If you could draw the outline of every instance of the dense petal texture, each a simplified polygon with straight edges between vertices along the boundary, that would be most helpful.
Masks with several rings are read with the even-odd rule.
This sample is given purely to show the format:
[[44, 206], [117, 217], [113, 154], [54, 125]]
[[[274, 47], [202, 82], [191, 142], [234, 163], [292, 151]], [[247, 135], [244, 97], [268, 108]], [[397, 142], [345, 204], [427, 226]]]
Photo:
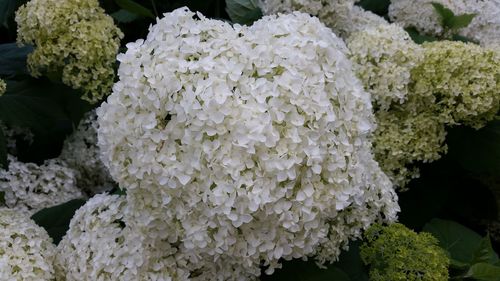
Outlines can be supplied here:
[[52, 240], [44, 229], [38, 226], [26, 215], [14, 210], [4, 208], [0, 208], [0, 280], [19, 281], [50, 281], [54, 280], [54, 275], [53, 262], [55, 254], [55, 247], [52, 243]]
[[73, 199], [85, 197], [84, 195], [76, 186], [75, 172], [71, 169], [63, 162], [57, 159], [46, 160], [41, 166], [33, 163], [24, 163], [19, 161], [14, 157], [9, 154], [9, 165], [8, 169], [0, 169], [0, 191], [5, 194], [5, 203], [8, 208], [14, 208], [20, 211], [32, 214], [42, 209], [63, 203]]
[[114, 67], [122, 33], [113, 23], [113, 19], [100, 8], [97, 0], [33, 0], [20, 7], [16, 14], [16, 21], [18, 25], [18, 35], [17, 40], [19, 44], [31, 44], [36, 48], [28, 57], [28, 66], [32, 76], [39, 77], [42, 73], [55, 77], [62, 75], [62, 81], [72, 87], [83, 91], [82, 98], [90, 102], [95, 103], [110, 93], [115, 74]]
[[227, 272], [227, 280], [245, 280], [244, 276], [259, 276], [261, 261], [271, 272], [280, 260], [316, 255], [320, 261], [335, 260], [350, 238], [358, 237], [361, 231], [377, 220], [394, 220], [399, 209], [391, 183], [371, 155], [370, 133], [375, 129], [369, 96], [355, 77], [344, 43], [314, 17], [300, 13], [266, 17], [247, 27], [206, 19], [183, 8], [164, 16], [151, 28], [147, 38], [127, 45], [127, 53], [120, 55], [119, 82], [113, 87], [113, 93], [99, 109], [99, 141], [104, 161], [114, 179], [127, 190], [127, 196], [135, 221], [142, 227], [144, 235], [178, 245], [179, 254], [194, 266], [203, 266], [194, 272], [204, 272], [198, 280], [223, 280], [216, 272]]

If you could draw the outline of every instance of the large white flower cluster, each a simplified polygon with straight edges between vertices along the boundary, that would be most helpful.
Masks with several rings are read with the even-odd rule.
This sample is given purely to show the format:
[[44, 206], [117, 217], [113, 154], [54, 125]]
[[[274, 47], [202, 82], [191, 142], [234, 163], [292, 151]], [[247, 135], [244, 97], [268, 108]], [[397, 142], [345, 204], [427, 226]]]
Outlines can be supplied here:
[[126, 198], [116, 195], [99, 194], [95, 196], [76, 212], [70, 223], [70, 229], [59, 244], [57, 248], [57, 254], [55, 264], [56, 276], [58, 280], [75, 281], [108, 280], [134, 281], [141, 280], [172, 280], [171, 278], [183, 277], [186, 281], [186, 274], [164, 261], [155, 261], [155, 256], [161, 250], [165, 256], [173, 253], [163, 248], [142, 247], [147, 244], [143, 242], [143, 236], [138, 232], [125, 225], [124, 218], [126, 211]]
[[435, 10], [431, 3], [434, 2], [440, 3], [451, 10], [457, 15], [468, 13], [476, 14], [471, 23], [466, 27], [460, 30], [459, 34], [475, 40], [479, 42], [483, 45], [500, 44], [500, 1], [498, 0], [417, 0], [391, 0], [391, 4], [389, 8], [389, 15], [392, 21], [400, 23], [406, 27], [414, 27], [418, 30], [423, 33], [434, 35], [443, 35], [444, 31], [440, 23], [440, 16]]
[[55, 254], [55, 247], [52, 243], [52, 241], [44, 229], [38, 226], [26, 215], [14, 210], [4, 208], [0, 208], [0, 280], [19, 281], [50, 281], [54, 280], [54, 275], [53, 262]]
[[259, 276], [261, 262], [272, 271], [281, 260], [317, 255], [320, 261], [337, 259], [341, 247], [376, 220], [394, 220], [399, 209], [391, 183], [373, 159], [369, 135], [375, 129], [369, 96], [355, 76], [343, 42], [317, 19], [301, 13], [265, 17], [248, 28], [206, 18], [182, 8], [166, 15], [151, 27], [147, 38], [127, 45], [128, 51], [120, 56], [119, 81], [114, 85], [113, 93], [98, 111], [99, 121], [99, 141], [104, 161], [113, 177], [127, 192], [127, 199], [132, 211], [129, 220], [135, 222], [147, 241], [163, 241], [177, 247], [182, 260], [199, 268], [190, 271], [194, 280], [221, 280], [219, 274], [228, 274], [226, 280], [241, 280], [245, 276]]
[[269, 15], [279, 13], [289, 13], [295, 11], [300, 11], [318, 17], [322, 23], [331, 28], [339, 36], [343, 38], [349, 37], [352, 33], [363, 30], [368, 26], [375, 26], [388, 23], [383, 18], [354, 4], [358, 0], [329, 0], [325, 1], [309, 0], [259, 0], [260, 7], [265, 15]]
[[70, 168], [74, 169], [76, 173], [77, 185], [80, 189], [85, 191], [91, 195], [104, 192], [113, 188], [113, 181], [110, 176], [108, 170], [104, 165], [100, 159], [100, 152], [97, 143], [97, 116], [94, 110], [84, 116], [75, 132], [65, 140], [63, 148], [59, 158], [65, 162]]
[[25, 163], [18, 161], [14, 156], [8, 155], [9, 165], [8, 169], [0, 169], [0, 192], [3, 192], [5, 197], [5, 203], [8, 208], [13, 208], [19, 211], [26, 212], [31, 214], [45, 208], [66, 202], [72, 199], [84, 197], [84, 195], [76, 186], [76, 179], [74, 171], [67, 167], [65, 163], [57, 159], [46, 160], [41, 166], [33, 163]]

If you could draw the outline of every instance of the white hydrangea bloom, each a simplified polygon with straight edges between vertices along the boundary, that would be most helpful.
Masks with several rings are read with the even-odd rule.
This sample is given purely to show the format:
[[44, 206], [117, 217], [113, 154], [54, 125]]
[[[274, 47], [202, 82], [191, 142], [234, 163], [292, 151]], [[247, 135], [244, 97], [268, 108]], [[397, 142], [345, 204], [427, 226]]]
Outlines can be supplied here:
[[[178, 245], [180, 254], [194, 264], [207, 260], [207, 268], [225, 268], [232, 280], [241, 280], [235, 272], [258, 276], [261, 261], [272, 271], [280, 260], [303, 257], [321, 252], [321, 246], [341, 247], [377, 218], [394, 219], [399, 208], [390, 182], [371, 155], [369, 136], [375, 127], [371, 110], [370, 97], [354, 74], [343, 42], [315, 18], [302, 13], [265, 17], [248, 27], [207, 19], [198, 13], [199, 21], [193, 18], [194, 14], [183, 7], [167, 15], [151, 27], [147, 39], [128, 44], [128, 51], [118, 57], [120, 81], [115, 84], [113, 93], [98, 110], [99, 122], [98, 136], [104, 162], [114, 179], [127, 190], [127, 198], [143, 234], [151, 239], [162, 239]], [[345, 235], [329, 236], [329, 229], [345, 224]], [[339, 252], [331, 248], [320, 260], [335, 260]], [[360, 217], [349, 216], [353, 208]], [[231, 261], [226, 265], [218, 262]]]
[[91, 111], [84, 116], [75, 132], [65, 140], [65, 142], [60, 157], [68, 166], [76, 171], [77, 186], [91, 195], [111, 190], [113, 187], [113, 181], [110, 176], [107, 168], [105, 167], [100, 159], [100, 152], [97, 143], [97, 117], [95, 111]]
[[279, 13], [289, 13], [295, 11], [300, 11], [318, 17], [320, 21], [329, 27], [338, 35], [343, 38], [346, 38], [355, 32], [363, 30], [368, 26], [374, 26], [384, 24], [388, 24], [385, 19], [377, 15], [358, 6], [354, 5], [355, 0], [330, 0], [326, 1], [308, 0], [262, 0], [259, 2], [262, 10], [265, 15], [269, 15]]
[[477, 41], [483, 45], [491, 45], [500, 43], [500, 0], [404, 0], [392, 0], [389, 9], [389, 15], [392, 21], [400, 23], [406, 27], [414, 27], [422, 33], [433, 35], [442, 35], [444, 31], [440, 23], [440, 18], [431, 3], [434, 2], [440, 3], [451, 10], [457, 15], [468, 13], [476, 14], [469, 26], [459, 30], [459, 34]]
[[378, 110], [388, 110], [392, 103], [400, 104], [404, 102], [408, 93], [408, 86], [411, 81], [411, 71], [423, 58], [423, 49], [413, 41], [405, 30], [399, 26], [394, 24], [386, 24], [377, 26], [369, 27], [362, 31], [355, 33], [347, 39], [347, 44], [350, 51], [350, 58], [354, 63], [355, 71], [367, 90], [372, 94], [372, 103], [376, 105]]
[[52, 240], [44, 229], [40, 227], [25, 214], [20, 213], [15, 210], [4, 208], [0, 208], [0, 280], [17, 281], [50, 281], [54, 280], [54, 275], [53, 262], [55, 254], [55, 247], [52, 243]]
[[118, 280], [123, 281], [152, 280], [187, 280], [187, 273], [174, 267], [175, 263], [172, 259], [175, 249], [171, 247], [166, 248], [164, 243], [162, 248], [145, 247], [149, 241], [144, 241], [144, 237], [124, 222], [124, 215], [127, 211], [125, 198], [117, 195], [98, 194], [92, 198], [76, 212], [70, 223], [70, 229], [58, 245], [55, 263], [56, 276], [58, 280], [75, 281], [91, 281], [95, 280], [110, 281]]
[[84, 195], [76, 186], [75, 172], [66, 166], [65, 163], [57, 159], [46, 160], [43, 165], [37, 165], [33, 163], [25, 163], [18, 161], [14, 156], [8, 155], [9, 165], [8, 170], [0, 169], [0, 191], [5, 193], [5, 203], [8, 208], [14, 208], [18, 210], [32, 214], [42, 209], [63, 203], [73, 199], [85, 197]]

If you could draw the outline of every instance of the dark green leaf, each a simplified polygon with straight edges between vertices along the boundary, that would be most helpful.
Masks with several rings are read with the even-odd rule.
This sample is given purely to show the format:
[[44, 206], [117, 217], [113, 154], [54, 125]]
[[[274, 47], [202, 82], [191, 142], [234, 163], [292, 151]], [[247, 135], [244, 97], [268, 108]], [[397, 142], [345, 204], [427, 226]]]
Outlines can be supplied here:
[[453, 19], [454, 15], [453, 11], [447, 8], [443, 5], [441, 3], [433, 2], [432, 3], [433, 7], [440, 17], [441, 21], [441, 26], [446, 27], [448, 27], [448, 22], [452, 17]]
[[0, 23], [3, 27], [8, 28], [9, 26], [9, 19], [13, 17], [17, 6], [17, 0], [0, 0]]
[[[462, 270], [467, 269], [471, 266], [467, 263], [464, 263], [450, 258], [450, 267], [456, 269], [460, 269]], [[449, 253], [448, 254], [449, 256]]]
[[111, 14], [111, 15], [117, 22], [122, 23], [129, 23], [134, 21], [139, 18], [141, 17], [134, 13], [132, 13], [124, 9], [121, 9], [117, 11]]
[[129, 12], [140, 16], [147, 17], [154, 19], [155, 17], [153, 13], [147, 8], [131, 0], [115, 0], [117, 5], [121, 8]]
[[2, 128], [0, 126], [0, 168], [7, 169], [8, 167], [7, 155], [6, 140], [4, 133]]
[[5, 44], [0, 44], [0, 75], [10, 77], [21, 74], [29, 74], [28, 71], [26, 62], [28, 54], [32, 52], [33, 48], [31, 46], [19, 47], [14, 43], [9, 43]]
[[339, 258], [339, 261], [332, 265], [336, 267], [343, 271], [349, 276], [351, 280], [362, 281], [369, 281], [368, 272], [368, 268], [366, 267], [361, 259], [360, 252], [359, 248], [361, 244], [361, 241], [351, 241], [349, 244], [349, 250], [342, 252]]
[[495, 264], [499, 261], [499, 257], [498, 256], [493, 249], [489, 235], [488, 235], [482, 239], [480, 244], [478, 248], [474, 254], [474, 257], [472, 263], [474, 263], [472, 264], [485, 262], [486, 263]]
[[292, 280], [297, 281], [325, 281], [329, 280], [342, 281], [349, 281], [351, 280], [347, 274], [338, 268], [334, 266], [330, 265], [327, 269], [322, 269], [317, 266], [314, 261], [291, 260], [293, 261], [285, 261], [282, 269], [278, 269], [270, 276], [266, 275], [262, 277], [262, 280], [277, 281], [288, 281]]
[[500, 120], [497, 120], [490, 122], [483, 128], [479, 130], [475, 130], [470, 128], [458, 128], [450, 130], [447, 139], [449, 150], [449, 155], [464, 168], [469, 171], [480, 174], [484, 173], [492, 175], [500, 175]]
[[463, 15], [454, 16], [451, 18], [446, 22], [448, 27], [453, 30], [457, 30], [468, 26], [476, 15], [477, 14], [461, 14]]
[[470, 42], [473, 43], [478, 44], [478, 42], [474, 40], [464, 36], [457, 34], [453, 34], [452, 36], [452, 40], [454, 41], [458, 41], [466, 43]]
[[433, 219], [423, 227], [423, 231], [433, 234], [439, 241], [439, 245], [444, 249], [450, 253], [450, 258], [463, 263], [471, 263], [477, 250], [481, 244], [482, 239], [480, 235], [473, 231], [455, 222], [438, 219]]
[[430, 42], [439, 40], [435, 37], [420, 34], [414, 27], [410, 27], [405, 29], [408, 33], [414, 42], [418, 44], [422, 44], [425, 42]]
[[5, 193], [4, 191], [0, 191], [0, 206], [6, 205], [5, 204]]
[[467, 273], [465, 277], [483, 281], [500, 281], [500, 267], [486, 263], [477, 263], [472, 266]]
[[226, 0], [226, 11], [231, 19], [235, 23], [244, 24], [248, 25], [261, 18], [262, 16], [262, 12], [259, 7], [257, 0]]
[[390, 4], [390, 0], [362, 0], [357, 3], [357, 4], [367, 10], [377, 14], [381, 16], [387, 15], [388, 11], [388, 8]]
[[57, 90], [56, 86], [46, 83], [39, 83], [35, 80], [28, 80], [20, 82], [9, 81], [6, 93], [0, 97], [0, 120], [10, 126], [17, 126], [30, 129], [34, 132], [43, 133], [54, 123], [50, 122], [54, 120], [68, 119], [63, 110], [52, 97], [53, 91]]
[[75, 211], [85, 204], [85, 200], [79, 199], [75, 199], [62, 204], [44, 209], [38, 212], [31, 217], [37, 224], [45, 229], [53, 240], [54, 244], [58, 244], [69, 228], [69, 224], [74, 215]]

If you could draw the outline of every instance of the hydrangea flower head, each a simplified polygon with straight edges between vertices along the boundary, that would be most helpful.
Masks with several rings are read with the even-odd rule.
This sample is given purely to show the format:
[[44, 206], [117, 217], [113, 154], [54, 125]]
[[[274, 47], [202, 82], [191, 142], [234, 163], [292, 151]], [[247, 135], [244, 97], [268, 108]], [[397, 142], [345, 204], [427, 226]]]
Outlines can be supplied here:
[[388, 24], [383, 18], [354, 4], [358, 0], [330, 0], [326, 1], [308, 0], [262, 0], [259, 2], [262, 10], [265, 15], [269, 15], [279, 13], [289, 13], [295, 11], [303, 12], [319, 18], [322, 23], [329, 27], [339, 36], [345, 39], [355, 32], [363, 30], [367, 27]]
[[439, 281], [448, 280], [448, 270], [449, 260], [444, 250], [439, 247], [437, 239], [429, 233], [422, 232], [418, 234], [398, 223], [387, 226], [376, 224], [369, 228], [364, 235], [365, 241], [360, 250], [361, 257], [365, 263], [370, 266], [370, 280], [379, 281], [391, 280], [400, 281], [412, 280]]
[[477, 128], [484, 126], [486, 122], [492, 120], [500, 108], [500, 57], [498, 51], [481, 47], [475, 44], [459, 42], [439, 41], [424, 44], [424, 60], [412, 72], [412, 81], [411, 89], [414, 98], [419, 107], [426, 107], [436, 112], [442, 121], [447, 124], [465, 124]]
[[208, 19], [183, 8], [168, 14], [151, 27], [147, 38], [127, 45], [128, 51], [120, 56], [119, 80], [113, 88], [113, 93], [98, 110], [99, 122], [98, 136], [104, 162], [114, 179], [127, 190], [127, 199], [134, 210], [145, 235], [179, 243], [179, 251], [195, 265], [197, 260], [209, 260], [216, 266], [225, 267], [216, 261], [227, 259], [258, 276], [261, 261], [272, 270], [280, 260], [316, 255], [321, 260], [334, 260], [350, 238], [356, 237], [373, 222], [383, 218], [393, 220], [398, 210], [396, 196], [388, 179], [373, 159], [369, 135], [375, 129], [369, 96], [355, 76], [343, 42], [317, 19], [302, 13], [265, 17], [248, 27]]
[[55, 246], [52, 244], [52, 240], [44, 229], [39, 226], [25, 214], [20, 213], [15, 210], [0, 207], [0, 280], [28, 281], [50, 281], [54, 280], [54, 275], [53, 262], [55, 254]]
[[76, 212], [70, 223], [70, 228], [57, 247], [57, 253], [54, 266], [58, 280], [76, 281], [85, 280], [104, 280], [108, 281], [117, 280], [129, 281], [140, 280], [169, 280], [178, 273], [174, 270], [169, 271], [167, 266], [150, 265], [149, 261], [152, 257], [143, 246], [141, 235], [125, 224], [124, 217], [126, 211], [126, 201], [124, 197], [116, 195], [99, 194], [92, 198]]
[[71, 169], [67, 167], [65, 163], [57, 159], [46, 160], [41, 166], [33, 163], [25, 163], [18, 161], [14, 156], [8, 155], [9, 165], [8, 169], [0, 169], [0, 191], [5, 192], [5, 203], [8, 208], [13, 208], [19, 211], [25, 212], [32, 214], [42, 209], [63, 203], [73, 199], [85, 197], [84, 195], [76, 186], [75, 172]]
[[62, 75], [63, 83], [77, 89], [81, 89], [83, 93], [82, 99], [95, 103], [110, 93], [114, 80], [114, 67], [122, 33], [114, 24], [112, 18], [105, 14], [104, 10], [100, 8], [97, 0], [33, 0], [19, 8], [16, 14], [16, 21], [18, 25], [18, 36], [17, 40], [19, 44], [31, 44], [36, 48], [28, 57], [28, 66], [32, 75], [37, 77], [43, 74], [54, 75]]

